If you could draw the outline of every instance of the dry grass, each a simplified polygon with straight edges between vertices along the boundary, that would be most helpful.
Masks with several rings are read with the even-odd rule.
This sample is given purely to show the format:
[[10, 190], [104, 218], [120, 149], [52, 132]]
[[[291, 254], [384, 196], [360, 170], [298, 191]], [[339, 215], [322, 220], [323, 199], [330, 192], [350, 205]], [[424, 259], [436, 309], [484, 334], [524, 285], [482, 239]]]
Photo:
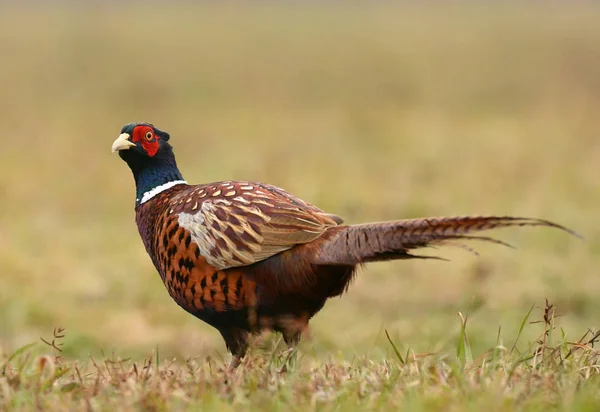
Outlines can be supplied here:
[[[195, 357], [204, 377], [176, 380], [185, 399], [194, 382], [215, 382], [207, 404], [232, 405], [216, 372], [227, 353], [216, 331], [181, 311], [167, 295], [141, 245], [133, 220], [134, 184], [125, 165], [108, 150], [123, 123], [145, 119], [170, 132], [181, 169], [190, 183], [235, 178], [268, 181], [353, 222], [432, 215], [486, 213], [527, 215], [552, 219], [584, 234], [586, 243], [550, 230], [506, 231], [499, 236], [520, 247], [517, 252], [482, 245], [480, 259], [460, 251], [440, 250], [451, 262], [405, 262], [368, 265], [345, 297], [331, 301], [313, 321], [311, 333], [301, 346], [302, 363], [284, 378], [268, 371], [266, 382], [284, 380], [250, 396], [242, 389], [230, 396], [254, 406], [316, 396], [296, 382], [316, 367], [315, 380], [327, 370], [356, 370], [370, 386], [368, 375], [385, 369], [401, 375], [402, 385], [383, 388], [389, 402], [437, 406], [461, 388], [456, 381], [423, 391], [422, 376], [389, 360], [393, 353], [383, 331], [387, 328], [393, 341], [418, 353], [442, 353], [442, 359], [417, 361], [424, 369], [456, 365], [447, 352], [457, 333], [456, 312], [473, 306], [469, 323], [471, 349], [478, 356], [496, 344], [496, 334], [489, 325], [503, 325], [506, 341], [515, 340], [524, 311], [547, 297], [559, 307], [562, 325], [574, 335], [598, 325], [600, 282], [600, 120], [600, 7], [593, 4], [485, 5], [465, 4], [428, 6], [388, 5], [139, 6], [127, 5], [27, 9], [2, 5], [0, 16], [0, 110], [4, 134], [0, 157], [0, 342], [5, 354], [49, 334], [55, 324], [68, 329], [62, 352], [71, 374], [75, 362], [96, 377], [88, 356], [103, 360], [102, 352], [137, 362], [158, 346], [162, 359]], [[123, 393], [123, 386], [103, 377], [100, 403], [125, 401], [108, 395]], [[341, 399], [354, 403], [361, 380], [353, 379], [351, 387], [340, 382]], [[248, 367], [251, 372], [235, 375], [247, 385], [258, 385], [259, 368]], [[511, 404], [514, 394], [503, 390], [490, 394]], [[576, 405], [575, 389], [563, 393], [565, 405]], [[461, 369], [456, 376], [471, 382], [478, 374]], [[526, 327], [521, 340], [534, 342], [537, 333]], [[40, 402], [63, 396], [53, 388]], [[562, 376], [554, 366], [542, 370], [561, 380]], [[131, 389], [150, 394], [137, 379]], [[214, 358], [212, 376], [204, 359]]]
[[393, 341], [389, 342], [396, 356], [377, 362], [364, 356], [348, 361], [317, 361], [297, 357], [298, 353], [282, 352], [273, 347], [267, 350], [254, 350], [235, 371], [224, 368], [212, 358], [190, 358], [183, 362], [162, 360], [158, 352], [140, 362], [114, 355], [68, 362], [60, 356], [60, 342], [64, 337], [63, 330], [56, 330], [52, 342], [44, 341], [56, 353], [37, 355], [32, 344], [22, 348], [0, 363], [0, 405], [10, 409], [35, 407], [39, 410], [170, 410], [177, 409], [192, 410], [294, 410], [343, 410], [361, 405], [361, 410], [406, 408], [413, 411], [436, 409], [451, 411], [478, 410], [510, 411], [519, 408], [531, 410], [595, 410], [599, 397], [598, 377], [600, 356], [594, 346], [600, 335], [590, 331], [574, 343], [569, 341], [562, 329], [556, 329], [554, 307], [546, 303], [540, 322], [530, 322], [530, 310], [523, 320], [518, 335], [532, 323], [541, 323], [543, 331], [535, 343], [528, 346], [519, 343], [519, 335], [511, 345], [504, 346], [499, 330], [496, 344], [474, 359], [467, 331], [467, 318], [460, 314], [461, 326], [456, 341], [456, 353], [432, 353], [418, 354], [408, 348], [403, 354]]

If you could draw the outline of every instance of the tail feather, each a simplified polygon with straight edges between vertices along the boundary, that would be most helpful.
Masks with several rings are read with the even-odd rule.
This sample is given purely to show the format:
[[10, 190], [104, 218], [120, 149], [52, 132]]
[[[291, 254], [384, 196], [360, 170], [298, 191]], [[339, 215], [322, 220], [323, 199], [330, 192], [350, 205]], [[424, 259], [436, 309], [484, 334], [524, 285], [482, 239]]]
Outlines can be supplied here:
[[533, 226], [543, 226], [556, 228], [567, 232], [577, 237], [582, 237], [570, 229], [547, 220], [531, 218], [504, 216], [462, 216], [458, 217], [448, 217], [426, 218], [362, 224], [349, 226], [335, 227], [336, 233], [325, 240], [314, 263], [329, 265], [352, 265], [366, 262], [399, 259], [422, 258], [437, 258], [430, 256], [421, 256], [410, 254], [411, 250], [419, 248], [441, 246], [445, 245], [462, 247], [476, 254], [474, 250], [462, 244], [461, 241], [478, 240], [513, 247], [509, 244], [491, 237], [471, 235], [475, 232], [506, 227]]

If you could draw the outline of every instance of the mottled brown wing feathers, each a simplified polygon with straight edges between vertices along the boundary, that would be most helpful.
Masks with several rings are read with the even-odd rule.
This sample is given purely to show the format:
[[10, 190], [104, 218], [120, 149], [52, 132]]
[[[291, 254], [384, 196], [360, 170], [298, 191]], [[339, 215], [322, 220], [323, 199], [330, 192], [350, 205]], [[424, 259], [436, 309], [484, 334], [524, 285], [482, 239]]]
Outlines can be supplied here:
[[489, 237], [472, 235], [471, 233], [498, 228], [520, 226], [544, 226], [558, 228], [579, 237], [579, 235], [571, 230], [550, 221], [539, 219], [515, 217], [479, 216], [463, 216], [461, 217], [442, 217], [404, 220], [348, 226], [337, 229], [337, 233], [324, 241], [319, 254], [314, 258], [314, 263], [323, 264], [354, 264], [372, 261], [418, 257], [425, 258], [430, 257], [410, 255], [409, 251], [416, 248], [446, 245], [463, 247], [472, 251], [469, 247], [463, 245], [460, 241], [477, 240], [484, 241], [511, 246], [503, 242]]
[[171, 201], [174, 206], [168, 211], [178, 215], [178, 225], [190, 232], [192, 241], [197, 244], [201, 255], [205, 257], [209, 264], [219, 269], [248, 265], [265, 259], [299, 244], [307, 243], [319, 237], [330, 227], [338, 225], [342, 220], [338, 216], [330, 215], [276, 187], [262, 184], [239, 182], [223, 182], [204, 186], [195, 186], [183, 192], [178, 193]]

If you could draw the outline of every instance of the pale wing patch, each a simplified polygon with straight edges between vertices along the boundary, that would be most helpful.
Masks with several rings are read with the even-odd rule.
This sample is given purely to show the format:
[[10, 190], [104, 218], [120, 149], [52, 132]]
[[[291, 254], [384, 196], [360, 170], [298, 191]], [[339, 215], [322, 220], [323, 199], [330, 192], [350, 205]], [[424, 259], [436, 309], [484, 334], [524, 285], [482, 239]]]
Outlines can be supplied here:
[[280, 202], [275, 199], [238, 196], [234, 198], [210, 198], [203, 202], [195, 213], [180, 212], [178, 218], [179, 225], [189, 231], [193, 242], [197, 244], [200, 253], [211, 265], [220, 269], [251, 264], [267, 258], [299, 244], [309, 242], [319, 237], [331, 224], [319, 221], [307, 211], [290, 204]]

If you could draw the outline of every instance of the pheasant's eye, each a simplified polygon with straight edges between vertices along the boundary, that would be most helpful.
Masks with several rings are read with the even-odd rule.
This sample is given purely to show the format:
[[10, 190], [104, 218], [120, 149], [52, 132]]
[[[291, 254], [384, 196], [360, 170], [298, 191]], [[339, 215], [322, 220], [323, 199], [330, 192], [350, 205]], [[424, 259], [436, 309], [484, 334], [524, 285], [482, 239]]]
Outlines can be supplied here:
[[147, 131], [145, 135], [145, 139], [149, 141], [152, 139], [153, 135], [151, 131]]

